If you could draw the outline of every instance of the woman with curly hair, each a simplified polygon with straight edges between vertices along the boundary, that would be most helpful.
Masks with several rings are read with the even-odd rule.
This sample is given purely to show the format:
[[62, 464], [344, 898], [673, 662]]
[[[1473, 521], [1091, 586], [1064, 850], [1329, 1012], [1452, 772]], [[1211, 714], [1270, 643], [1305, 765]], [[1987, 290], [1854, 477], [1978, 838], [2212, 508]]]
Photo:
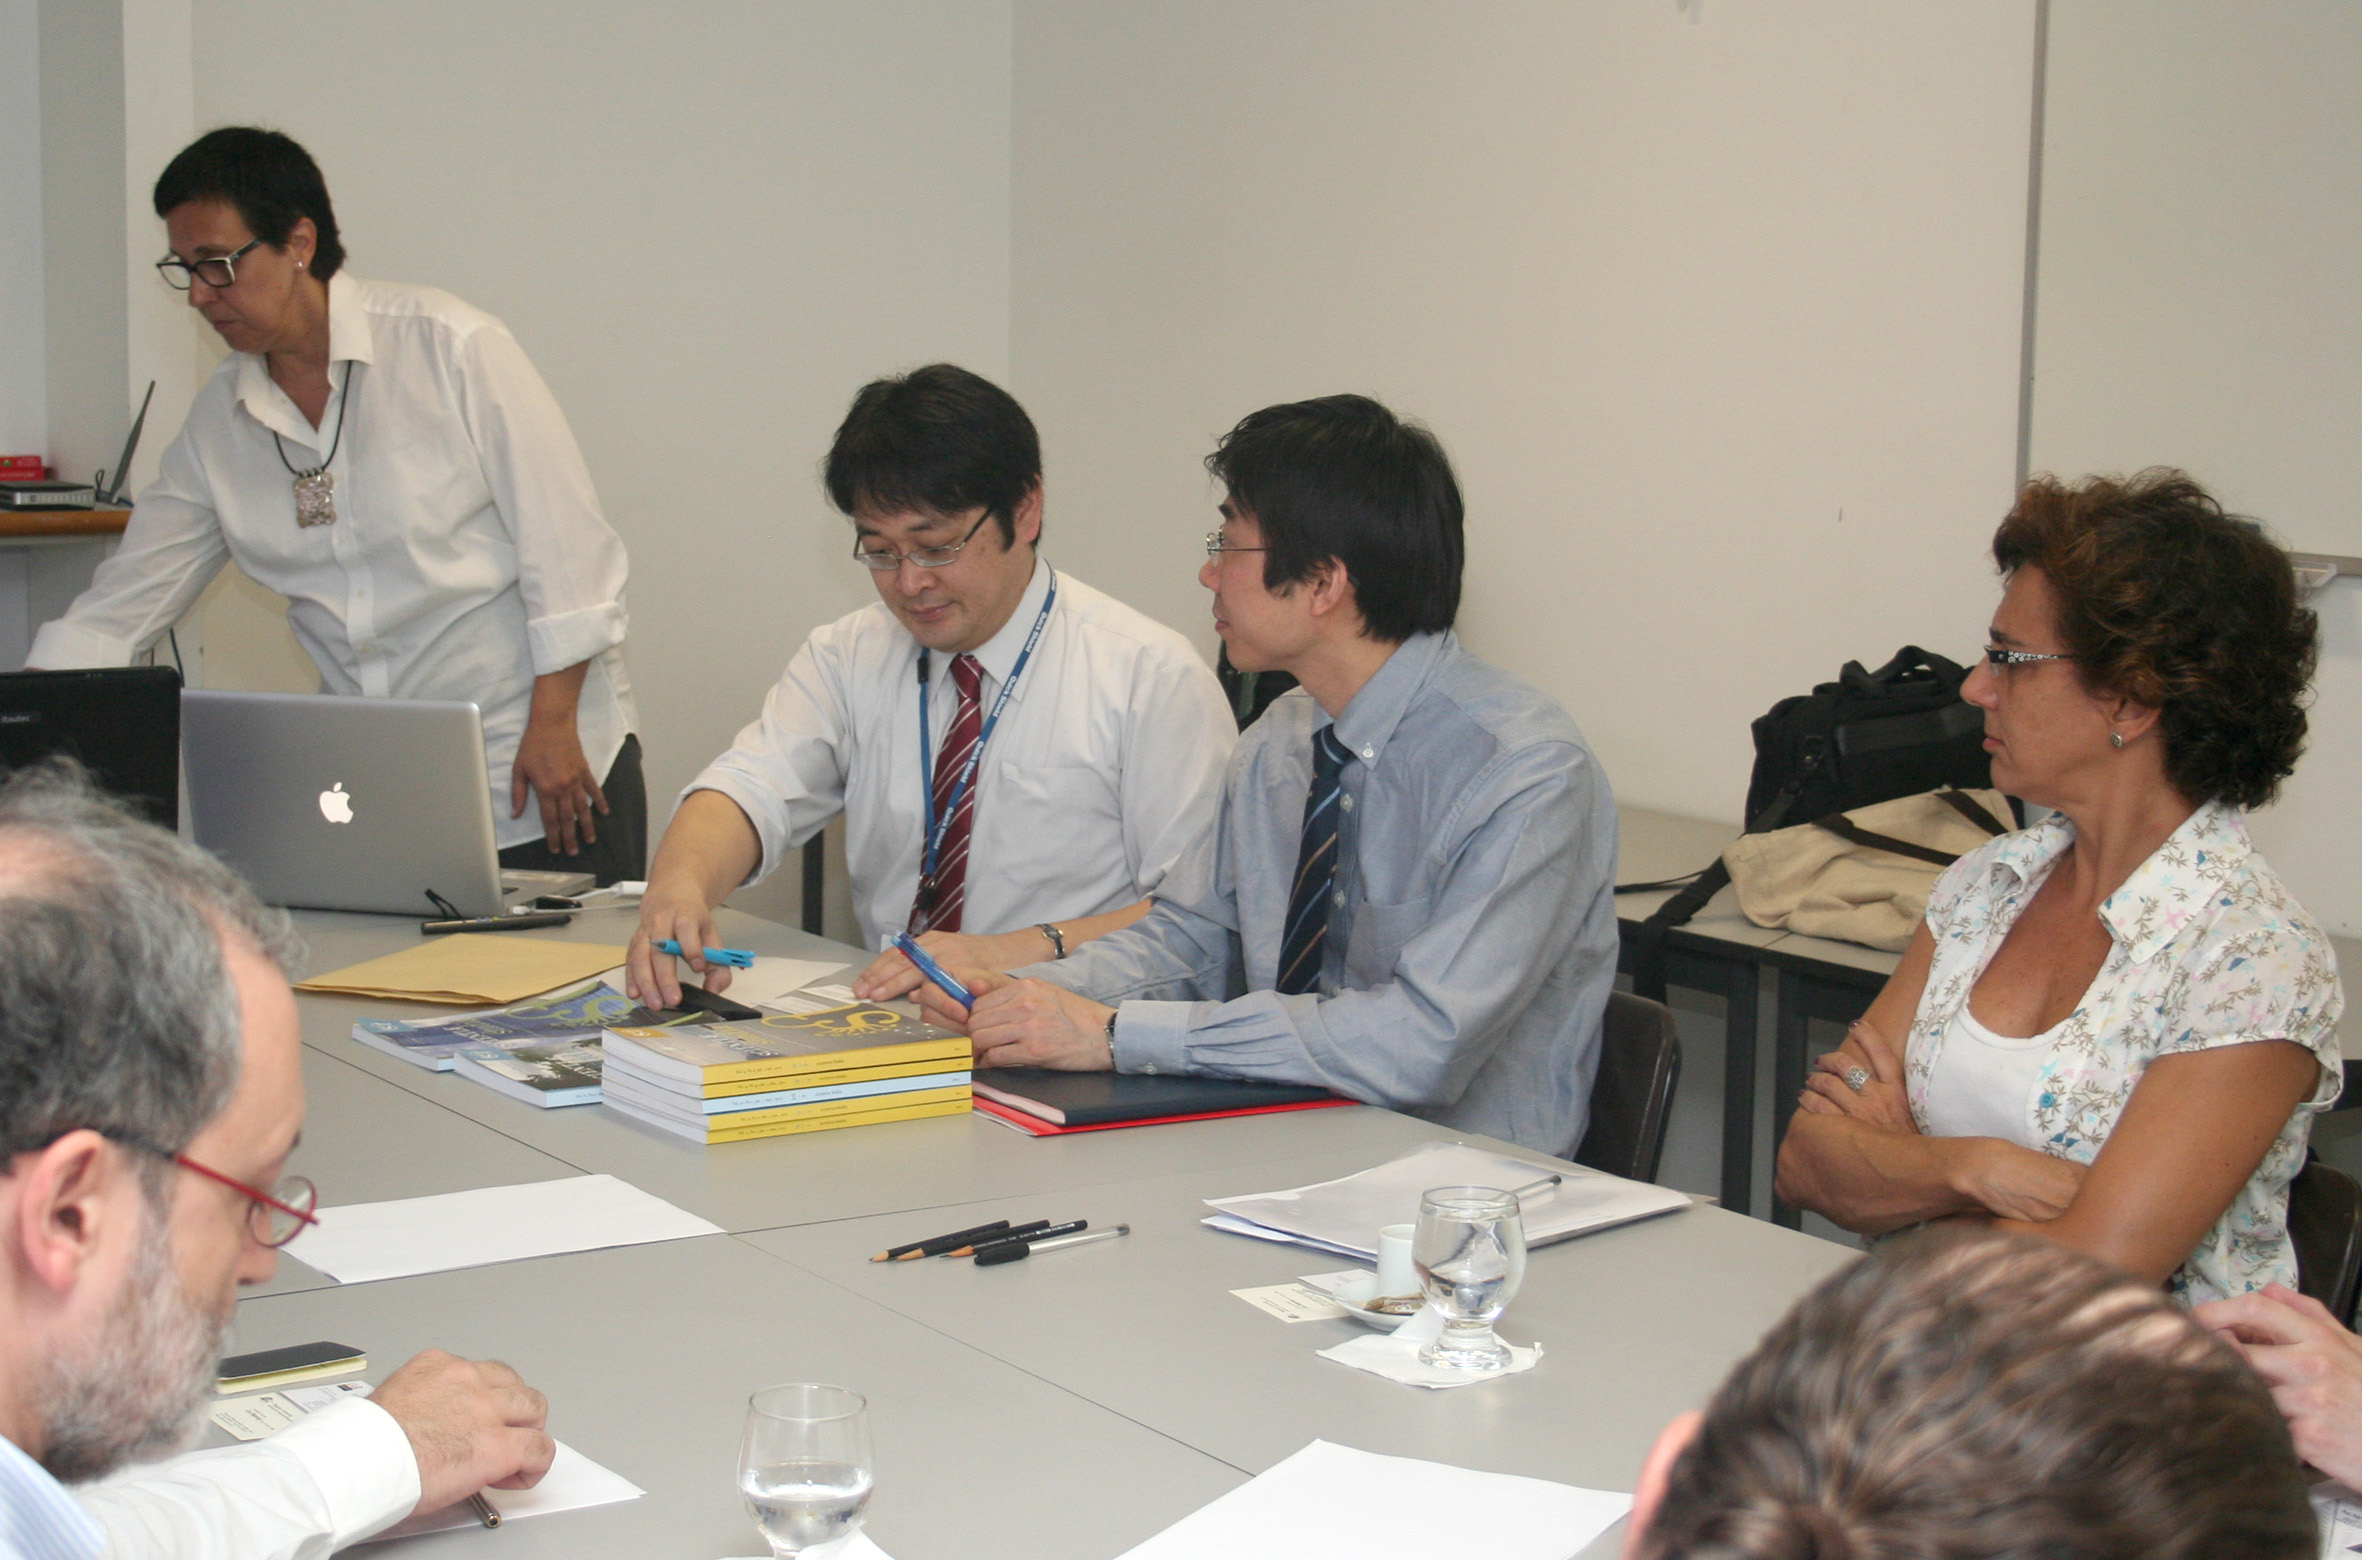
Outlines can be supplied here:
[[1997, 532], [1992, 552], [2006, 582], [1987, 651], [1963, 691], [1983, 712], [1995, 787], [2055, 812], [1964, 857], [1943, 875], [1899, 968], [1840, 1050], [1821, 1059], [1779, 1154], [1779, 1196], [1865, 1235], [1951, 1217], [2037, 1234], [2104, 1259], [2193, 1303], [2297, 1281], [2286, 1225], [2287, 1185], [2304, 1162], [2311, 1120], [2343, 1086], [2335, 1028], [2343, 1003], [2330, 942], [2248, 842], [2243, 811], [2269, 801], [2301, 751], [2317, 633], [2283, 551], [2178, 471], [2152, 470], [2129, 479], [2031, 482]]

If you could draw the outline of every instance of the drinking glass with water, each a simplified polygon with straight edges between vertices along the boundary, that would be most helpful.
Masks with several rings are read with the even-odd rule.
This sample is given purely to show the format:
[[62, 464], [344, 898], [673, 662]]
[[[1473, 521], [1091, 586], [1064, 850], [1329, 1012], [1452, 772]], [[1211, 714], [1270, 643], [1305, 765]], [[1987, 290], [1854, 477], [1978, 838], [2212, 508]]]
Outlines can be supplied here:
[[1473, 1372], [1496, 1372], [1511, 1364], [1511, 1353], [1492, 1328], [1522, 1282], [1527, 1257], [1519, 1203], [1514, 1194], [1489, 1187], [1462, 1186], [1433, 1188], [1423, 1195], [1411, 1253], [1427, 1298], [1446, 1319], [1442, 1333], [1419, 1353], [1422, 1363]]
[[794, 1557], [849, 1535], [860, 1527], [873, 1484], [873, 1464], [863, 1396], [848, 1389], [824, 1384], [798, 1383], [765, 1388], [751, 1397], [739, 1461], [740, 1491], [775, 1557]]

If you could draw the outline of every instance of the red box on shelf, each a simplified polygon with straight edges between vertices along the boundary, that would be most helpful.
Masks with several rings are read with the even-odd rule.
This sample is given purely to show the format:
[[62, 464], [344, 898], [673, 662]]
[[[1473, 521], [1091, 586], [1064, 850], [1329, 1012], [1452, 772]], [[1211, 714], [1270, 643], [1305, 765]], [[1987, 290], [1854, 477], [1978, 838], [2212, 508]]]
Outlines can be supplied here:
[[17, 481], [31, 480], [36, 481], [45, 479], [46, 471], [43, 457], [35, 455], [0, 456], [0, 480]]

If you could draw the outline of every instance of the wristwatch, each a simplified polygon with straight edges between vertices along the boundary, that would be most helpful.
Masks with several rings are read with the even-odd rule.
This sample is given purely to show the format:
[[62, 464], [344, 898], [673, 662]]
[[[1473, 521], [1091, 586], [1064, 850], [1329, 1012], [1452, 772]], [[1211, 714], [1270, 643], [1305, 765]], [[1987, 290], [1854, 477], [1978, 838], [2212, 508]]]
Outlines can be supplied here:
[[1105, 1033], [1111, 1066], [1115, 1059], [1115, 1043], [1117, 1022], [1120, 1016], [1120, 1007], [1111, 1011], [1105, 1027]]
[[1045, 922], [1038, 925], [1036, 929], [1043, 933], [1053, 946], [1055, 960], [1063, 960], [1067, 955], [1066, 942], [1061, 932], [1054, 924]]

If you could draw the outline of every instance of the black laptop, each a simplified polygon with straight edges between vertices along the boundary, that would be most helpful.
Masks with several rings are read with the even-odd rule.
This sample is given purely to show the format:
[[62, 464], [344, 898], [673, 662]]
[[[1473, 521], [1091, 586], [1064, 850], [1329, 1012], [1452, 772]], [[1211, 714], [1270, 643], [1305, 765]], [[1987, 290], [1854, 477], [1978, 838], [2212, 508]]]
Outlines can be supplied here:
[[169, 666], [0, 673], [0, 775], [60, 752], [79, 759], [104, 789], [135, 804], [149, 819], [169, 829], [177, 829], [178, 817], [181, 677]]

